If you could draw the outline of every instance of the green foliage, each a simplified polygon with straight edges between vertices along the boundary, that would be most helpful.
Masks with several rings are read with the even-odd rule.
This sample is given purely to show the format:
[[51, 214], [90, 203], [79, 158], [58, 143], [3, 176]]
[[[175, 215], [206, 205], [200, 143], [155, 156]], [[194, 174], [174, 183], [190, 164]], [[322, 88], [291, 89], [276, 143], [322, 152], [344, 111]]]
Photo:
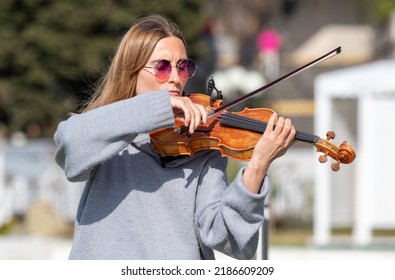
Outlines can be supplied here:
[[395, 0], [357, 0], [357, 4], [362, 17], [375, 24], [380, 24], [388, 20], [389, 17], [391, 13], [395, 8]]
[[13, 231], [17, 231], [20, 227], [21, 225], [21, 223], [18, 219], [14, 219], [9, 222], [0, 226], [0, 235], [4, 235], [9, 233]]
[[174, 0], [170, 1], [158, 0], [108, 0], [104, 1], [84, 0], [70, 0], [66, 1], [46, 0], [1, 0], [0, 6], [0, 122], [4, 123], [10, 131], [21, 130], [28, 131], [32, 125], [41, 129], [39, 136], [51, 136], [58, 121], [65, 117], [67, 113], [76, 109], [91, 87], [107, 66], [123, 32], [137, 16], [153, 13], [159, 13], [173, 19], [182, 29], [188, 43], [190, 56], [194, 57], [199, 56], [200, 48], [199, 42], [204, 19], [200, 12], [201, 0]]

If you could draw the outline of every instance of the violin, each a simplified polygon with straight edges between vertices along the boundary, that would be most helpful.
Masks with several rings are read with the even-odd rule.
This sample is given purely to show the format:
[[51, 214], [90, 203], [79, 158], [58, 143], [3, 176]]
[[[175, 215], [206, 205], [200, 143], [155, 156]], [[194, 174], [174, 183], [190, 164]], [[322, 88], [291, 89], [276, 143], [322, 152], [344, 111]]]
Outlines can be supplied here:
[[[267, 108], [245, 108], [239, 112], [231, 112], [223, 111], [215, 117], [208, 119], [205, 125], [200, 126], [191, 134], [184, 129], [182, 121], [176, 121], [176, 129], [172, 128], [165, 128], [150, 133], [151, 142], [152, 148], [162, 156], [160, 157], [184, 155], [192, 155], [199, 151], [210, 149], [211, 150], [219, 150], [222, 155], [236, 160], [245, 161], [251, 159], [254, 148], [266, 128], [267, 122], [274, 111]], [[345, 140], [339, 147], [329, 141], [335, 137], [334, 132], [327, 132], [327, 139], [323, 139], [318, 136], [297, 131], [294, 139], [300, 141], [314, 145], [317, 149], [317, 151], [323, 153], [319, 158], [320, 163], [326, 162], [328, 156], [335, 160], [331, 166], [333, 171], [338, 171], [340, 168], [340, 164], [349, 164], [355, 159], [356, 155], [352, 147]], [[188, 96], [195, 103], [205, 106], [207, 110], [212, 112], [222, 107], [222, 100], [216, 100], [212, 105], [210, 96], [203, 94], [196, 93]]]
[[[222, 94], [215, 87], [214, 81], [210, 78], [209, 85], [209, 89], [210, 95], [197, 93], [188, 96], [194, 103], [203, 105], [208, 113], [208, 116], [206, 124], [199, 126], [191, 135], [181, 121], [176, 121], [176, 128], [165, 128], [150, 133], [151, 143], [153, 149], [163, 157], [185, 155], [192, 155], [199, 151], [206, 150], [219, 150], [222, 155], [237, 160], [245, 161], [250, 159], [255, 146], [265, 130], [270, 116], [275, 112], [267, 108], [246, 108], [239, 112], [229, 112], [227, 109], [268, 88], [279, 82], [300, 72], [305, 69], [325, 60], [341, 52], [341, 48], [339, 47], [283, 76], [266, 85], [251, 92], [225, 105], [222, 104]], [[328, 132], [325, 139], [303, 132], [297, 131], [294, 139], [300, 141], [314, 145], [318, 152], [324, 153], [318, 158], [321, 163], [326, 162], [328, 156], [335, 160], [331, 166], [333, 171], [338, 171], [340, 168], [340, 164], [349, 164], [355, 159], [356, 154], [352, 147], [345, 140], [339, 147], [329, 141], [335, 138], [335, 133], [332, 131]], [[214, 88], [217, 92], [217, 96], [211, 100], [210, 94]]]

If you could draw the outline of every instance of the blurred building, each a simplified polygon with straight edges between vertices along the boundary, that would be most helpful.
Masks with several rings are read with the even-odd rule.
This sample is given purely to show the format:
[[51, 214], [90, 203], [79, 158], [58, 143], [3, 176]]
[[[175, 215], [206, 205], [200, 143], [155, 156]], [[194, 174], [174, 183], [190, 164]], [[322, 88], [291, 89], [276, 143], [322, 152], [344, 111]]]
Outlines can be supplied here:
[[395, 101], [395, 81], [392, 76], [395, 71], [395, 59], [385, 59], [332, 71], [318, 75], [315, 85], [315, 100], [317, 108], [315, 118], [317, 124], [316, 131], [322, 131], [322, 127], [335, 126], [340, 134], [357, 148], [357, 156], [355, 162], [337, 174], [332, 174], [320, 167], [315, 168], [315, 216], [314, 239], [316, 243], [323, 245], [333, 242], [332, 228], [352, 228], [352, 243], [359, 245], [378, 244], [374, 234], [379, 230], [391, 231], [395, 230], [395, 205], [392, 200], [395, 195], [395, 184], [392, 177], [393, 166], [391, 162], [395, 155], [390, 147], [395, 134], [393, 128]]

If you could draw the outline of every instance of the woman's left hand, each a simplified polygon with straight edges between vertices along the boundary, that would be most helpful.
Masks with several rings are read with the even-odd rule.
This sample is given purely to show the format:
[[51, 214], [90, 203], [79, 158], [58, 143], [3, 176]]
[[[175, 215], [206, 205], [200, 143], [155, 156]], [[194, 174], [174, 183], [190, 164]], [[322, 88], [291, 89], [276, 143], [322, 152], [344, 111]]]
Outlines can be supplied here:
[[280, 117], [274, 126], [277, 115], [274, 113], [269, 120], [265, 131], [255, 147], [251, 158], [247, 166], [243, 176], [244, 182], [248, 189], [254, 193], [258, 193], [271, 162], [285, 154], [287, 150], [294, 142], [296, 131], [290, 119], [287, 119]]

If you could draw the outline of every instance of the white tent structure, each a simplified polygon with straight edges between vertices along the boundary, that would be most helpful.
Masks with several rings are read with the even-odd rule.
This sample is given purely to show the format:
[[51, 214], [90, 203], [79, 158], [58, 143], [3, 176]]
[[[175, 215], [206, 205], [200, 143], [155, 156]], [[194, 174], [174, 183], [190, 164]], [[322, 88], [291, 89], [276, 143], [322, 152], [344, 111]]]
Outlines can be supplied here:
[[334, 130], [338, 136], [332, 141], [338, 146], [344, 139], [356, 150], [356, 158], [351, 165], [341, 165], [340, 171], [332, 172], [328, 164], [318, 164], [315, 173], [313, 242], [318, 245], [325, 245], [332, 242], [332, 228], [352, 228], [352, 243], [356, 245], [370, 245], [373, 241], [373, 230], [378, 229], [395, 229], [395, 150], [392, 146], [395, 138], [395, 60], [382, 60], [346, 68], [317, 75], [315, 82], [315, 133], [325, 138], [327, 130]]
[[343, 51], [341, 56], [324, 61], [319, 65], [347, 65], [359, 63], [363, 63], [371, 59], [374, 50], [373, 48], [374, 32], [372, 27], [368, 25], [333, 24], [329, 24], [322, 27], [303, 44], [291, 54], [292, 61], [296, 65], [302, 65], [317, 58], [322, 54], [322, 50], [334, 48], [341, 46]]

